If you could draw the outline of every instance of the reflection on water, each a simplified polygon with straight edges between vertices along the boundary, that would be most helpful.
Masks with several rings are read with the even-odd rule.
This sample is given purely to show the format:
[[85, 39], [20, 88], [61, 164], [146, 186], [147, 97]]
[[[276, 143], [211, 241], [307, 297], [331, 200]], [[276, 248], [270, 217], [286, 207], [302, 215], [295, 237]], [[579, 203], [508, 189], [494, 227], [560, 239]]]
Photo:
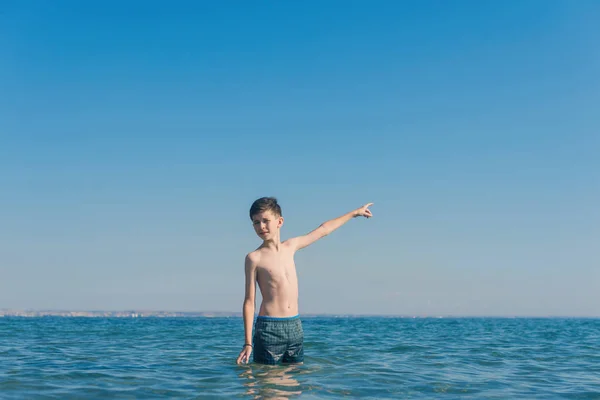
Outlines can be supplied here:
[[295, 377], [300, 370], [300, 365], [282, 365], [274, 366], [254, 364], [249, 364], [239, 376], [244, 379], [244, 385], [246, 389], [246, 394], [255, 399], [287, 399], [298, 396], [302, 393], [300, 385], [298, 381]]

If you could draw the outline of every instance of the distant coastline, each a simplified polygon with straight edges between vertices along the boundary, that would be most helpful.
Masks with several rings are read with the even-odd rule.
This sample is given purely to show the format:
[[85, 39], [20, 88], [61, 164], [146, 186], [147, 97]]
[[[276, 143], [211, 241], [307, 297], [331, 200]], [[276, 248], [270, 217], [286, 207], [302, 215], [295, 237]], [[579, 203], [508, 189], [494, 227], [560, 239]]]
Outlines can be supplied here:
[[[242, 318], [241, 312], [235, 312], [205, 311], [201, 312], [183, 311], [169, 311], [135, 310], [108, 311], [96, 310], [92, 311], [80, 310], [58, 310], [0, 309], [0, 317], [78, 317], [101, 318], [196, 318], [201, 317], [206, 318], [225, 317]], [[372, 316], [372, 315], [338, 314], [302, 314], [303, 317], [353, 317]], [[377, 317], [392, 317], [397, 318], [401, 317], [410, 318], [413, 316], [390, 315], [388, 316], [383, 315]]]
[[[94, 310], [90, 311], [82, 310], [43, 310], [21, 309], [0, 309], [0, 318], [5, 317], [23, 317], [27, 318], [54, 317], [77, 318], [242, 318], [241, 312], [203, 311], [174, 311], [132, 310], [110, 311]], [[436, 319], [471, 318], [524, 319], [528, 318], [537, 319], [598, 319], [600, 316], [551, 316], [533, 315], [529, 316], [523, 315], [492, 315], [488, 316], [482, 315], [414, 315], [366, 314], [301, 313], [303, 318], [325, 317], [330, 318], [377, 318]]]
[[80, 310], [28, 310], [6, 309], [0, 309], [0, 317], [74, 317], [107, 318], [133, 318], [156, 317], [166, 317], [170, 318], [175, 317], [241, 317], [241, 313], [229, 312], [191, 312], [169, 311], [135, 310], [109, 311], [96, 310], [92, 311]]

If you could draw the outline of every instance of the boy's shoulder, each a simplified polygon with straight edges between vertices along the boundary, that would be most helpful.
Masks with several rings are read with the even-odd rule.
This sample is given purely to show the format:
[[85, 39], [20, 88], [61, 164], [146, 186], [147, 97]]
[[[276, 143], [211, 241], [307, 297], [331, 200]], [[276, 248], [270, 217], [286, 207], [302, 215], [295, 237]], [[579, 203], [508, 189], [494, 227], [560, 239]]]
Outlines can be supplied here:
[[260, 254], [261, 256], [260, 250], [262, 249], [258, 248], [250, 252], [246, 255], [246, 262], [257, 263], [260, 259]]
[[[251, 263], [253, 264], [257, 264], [260, 260], [263, 254], [264, 254], [270, 251], [269, 250], [261, 246], [260, 246], [246, 255], [246, 261]], [[288, 239], [280, 243], [283, 247], [288, 248], [293, 247], [294, 243], [293, 238], [292, 239]]]
[[292, 248], [294, 247], [297, 240], [297, 237], [293, 237], [285, 240], [281, 242], [282, 246], [283, 246], [287, 248]]

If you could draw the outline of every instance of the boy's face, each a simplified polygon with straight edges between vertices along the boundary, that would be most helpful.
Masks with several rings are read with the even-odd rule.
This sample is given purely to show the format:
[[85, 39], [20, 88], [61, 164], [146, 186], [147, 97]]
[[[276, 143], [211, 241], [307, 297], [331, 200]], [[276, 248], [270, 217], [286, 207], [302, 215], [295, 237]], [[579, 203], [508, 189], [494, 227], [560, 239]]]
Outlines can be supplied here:
[[252, 218], [252, 222], [254, 229], [256, 233], [261, 239], [266, 240], [274, 237], [283, 223], [283, 217], [277, 217], [272, 211], [268, 210], [260, 213], [255, 214]]

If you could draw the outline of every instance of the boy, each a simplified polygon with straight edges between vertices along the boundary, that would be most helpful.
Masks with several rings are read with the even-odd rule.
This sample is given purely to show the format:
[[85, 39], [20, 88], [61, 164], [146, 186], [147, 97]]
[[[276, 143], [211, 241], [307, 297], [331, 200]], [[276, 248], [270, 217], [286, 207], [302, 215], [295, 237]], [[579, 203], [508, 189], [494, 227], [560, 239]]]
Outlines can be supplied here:
[[[250, 208], [250, 216], [256, 233], [263, 241], [261, 246], [246, 256], [245, 263], [245, 297], [243, 305], [243, 316], [245, 335], [244, 345], [237, 359], [237, 363], [247, 363], [254, 349], [254, 361], [262, 364], [303, 363], [303, 334], [302, 325], [298, 315], [298, 283], [294, 260], [295, 252], [311, 244], [334, 231], [353, 218], [361, 216], [368, 218], [373, 217], [369, 207], [374, 203], [369, 203], [357, 209], [322, 224], [310, 233], [281, 242], [280, 237], [280, 229], [284, 221], [280, 206], [274, 197], [264, 197], [255, 201]], [[255, 288], [257, 282], [263, 299], [255, 325], [254, 346], [252, 342], [252, 326], [255, 309]]]

